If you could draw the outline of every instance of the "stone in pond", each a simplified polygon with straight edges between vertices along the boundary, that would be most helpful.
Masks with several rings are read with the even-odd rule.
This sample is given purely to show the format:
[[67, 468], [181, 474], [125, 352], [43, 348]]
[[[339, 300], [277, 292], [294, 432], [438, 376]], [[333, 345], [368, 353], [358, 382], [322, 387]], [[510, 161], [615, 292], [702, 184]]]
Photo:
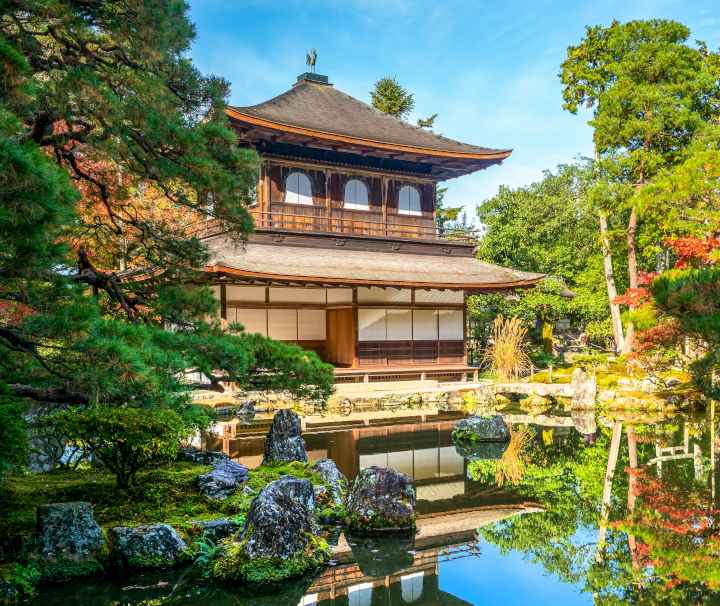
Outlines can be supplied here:
[[347, 526], [355, 532], [370, 532], [380, 530], [401, 530], [414, 528], [415, 522], [415, 491], [410, 477], [392, 469], [373, 466], [360, 471], [354, 482], [347, 501]]
[[361, 536], [350, 534], [346, 536], [347, 543], [351, 548], [355, 561], [364, 575], [372, 577], [383, 577], [392, 575], [400, 571], [412, 567], [414, 560], [414, 533], [395, 535], [390, 536], [384, 535]]
[[311, 469], [318, 474], [328, 486], [327, 490], [324, 486], [316, 486], [315, 491], [316, 499], [320, 501], [325, 501], [329, 500], [331, 505], [341, 506], [344, 504], [348, 488], [348, 482], [345, 476], [341, 473], [332, 459], [322, 459], [315, 462]]
[[187, 559], [186, 553], [187, 545], [173, 527], [167, 524], [154, 524], [132, 527], [115, 527], [109, 530], [110, 554], [111, 560], [122, 569], [131, 569], [135, 570], [159, 568], [169, 568], [181, 563]]
[[470, 461], [479, 460], [495, 460], [500, 459], [508, 447], [509, 442], [474, 442], [467, 440], [456, 440], [454, 444], [456, 452], [465, 459]]
[[296, 461], [307, 462], [307, 457], [304, 440], [301, 436], [301, 424], [299, 416], [293, 411], [288, 409], [284, 409], [277, 412], [273, 419], [272, 425], [266, 437], [264, 453], [263, 464], [281, 464]]
[[264, 584], [281, 582], [289, 578], [301, 576], [328, 561], [330, 552], [326, 542], [317, 536], [318, 531], [314, 514], [314, 493], [311, 481], [287, 476], [266, 485], [252, 501], [243, 532], [236, 541], [227, 546], [223, 555], [217, 559], [213, 567], [213, 577], [226, 582], [235, 582]]
[[485, 416], [477, 416], [473, 415], [462, 419], [457, 423], [452, 433], [452, 437], [455, 442], [509, 442], [510, 438], [510, 433], [507, 425], [501, 415]]
[[88, 576], [102, 572], [103, 568], [101, 563], [105, 540], [101, 529], [94, 518], [92, 505], [87, 502], [66, 502], [40, 505], [37, 510], [38, 554], [38, 564], [45, 581], [61, 581], [71, 577]]
[[198, 485], [200, 493], [210, 499], [217, 500], [221, 500], [225, 499], [229, 496], [241, 485], [248, 480], [248, 468], [229, 459], [223, 459], [214, 464], [213, 468], [209, 473], [201, 474], [198, 478]]

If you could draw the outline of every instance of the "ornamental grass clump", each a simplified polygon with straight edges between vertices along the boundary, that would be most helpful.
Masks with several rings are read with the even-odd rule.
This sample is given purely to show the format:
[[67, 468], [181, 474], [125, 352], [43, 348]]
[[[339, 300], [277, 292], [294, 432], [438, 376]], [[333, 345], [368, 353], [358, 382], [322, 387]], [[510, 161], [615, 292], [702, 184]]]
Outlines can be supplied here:
[[510, 441], [508, 447], [496, 464], [495, 480], [497, 485], [501, 487], [507, 483], [514, 485], [518, 485], [522, 478], [525, 466], [525, 455], [531, 444], [533, 436], [533, 432], [527, 427], [512, 431]]
[[495, 318], [491, 342], [486, 349], [483, 360], [485, 364], [492, 368], [500, 381], [507, 381], [520, 376], [531, 369], [531, 361], [527, 354], [525, 341], [527, 333], [527, 329], [520, 318], [514, 317], [507, 319], [500, 315]]

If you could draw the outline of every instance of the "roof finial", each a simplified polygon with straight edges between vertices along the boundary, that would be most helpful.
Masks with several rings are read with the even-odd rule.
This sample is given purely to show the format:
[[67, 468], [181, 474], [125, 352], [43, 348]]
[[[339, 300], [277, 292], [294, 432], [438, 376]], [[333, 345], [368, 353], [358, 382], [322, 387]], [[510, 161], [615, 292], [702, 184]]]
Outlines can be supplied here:
[[306, 63], [310, 69], [311, 73], [315, 73], [315, 67], [317, 56], [317, 52], [315, 48], [311, 48], [307, 53], [306, 58]]

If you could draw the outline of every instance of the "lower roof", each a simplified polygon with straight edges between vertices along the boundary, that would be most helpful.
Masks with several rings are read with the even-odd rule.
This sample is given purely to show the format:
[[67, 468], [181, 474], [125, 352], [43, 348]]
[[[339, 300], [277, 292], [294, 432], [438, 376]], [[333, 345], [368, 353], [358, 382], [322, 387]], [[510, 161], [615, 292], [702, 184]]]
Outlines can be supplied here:
[[459, 290], [497, 290], [532, 286], [543, 278], [544, 274], [523, 272], [483, 262], [471, 257], [404, 253], [308, 247], [255, 242], [239, 243], [223, 235], [205, 240], [210, 253], [207, 271], [247, 281], [347, 286], [354, 285], [369, 285], [393, 287], [414, 287]]

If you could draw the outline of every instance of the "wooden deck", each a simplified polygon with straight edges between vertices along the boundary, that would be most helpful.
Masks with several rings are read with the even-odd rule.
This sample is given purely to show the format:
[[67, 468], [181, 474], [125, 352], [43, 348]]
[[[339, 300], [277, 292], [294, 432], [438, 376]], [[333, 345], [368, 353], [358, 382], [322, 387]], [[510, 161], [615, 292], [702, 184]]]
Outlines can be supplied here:
[[479, 372], [477, 367], [465, 365], [441, 365], [436, 364], [420, 366], [378, 366], [354, 368], [335, 368], [335, 383], [343, 383], [362, 382], [366, 383], [403, 380], [409, 380], [464, 381], [472, 380], [477, 383]]

